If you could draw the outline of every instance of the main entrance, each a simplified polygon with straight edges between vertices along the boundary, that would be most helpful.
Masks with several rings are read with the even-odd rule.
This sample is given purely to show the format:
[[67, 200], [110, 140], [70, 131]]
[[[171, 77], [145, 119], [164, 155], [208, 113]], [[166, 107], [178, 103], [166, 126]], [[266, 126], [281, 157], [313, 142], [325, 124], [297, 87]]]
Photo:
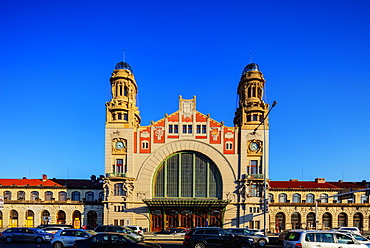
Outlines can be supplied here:
[[150, 231], [156, 232], [168, 228], [173, 228], [180, 227], [185, 228], [209, 226], [222, 227], [223, 223], [223, 216], [225, 208], [230, 202], [230, 200], [200, 199], [199, 200], [193, 199], [189, 200], [183, 199], [154, 199], [150, 200], [143, 200], [148, 207], [150, 212]]

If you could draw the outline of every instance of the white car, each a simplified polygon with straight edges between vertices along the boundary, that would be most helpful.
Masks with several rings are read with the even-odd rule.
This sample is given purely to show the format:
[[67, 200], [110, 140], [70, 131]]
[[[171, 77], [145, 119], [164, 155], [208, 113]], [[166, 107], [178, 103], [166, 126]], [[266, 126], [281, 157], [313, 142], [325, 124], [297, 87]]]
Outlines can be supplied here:
[[347, 231], [351, 232], [355, 234], [361, 235], [361, 231], [356, 227], [341, 227], [337, 230], [340, 231]]
[[144, 234], [144, 231], [142, 227], [133, 225], [126, 225], [123, 227], [126, 227], [132, 229], [133, 231], [142, 235]]
[[66, 230], [61, 230], [56, 233], [51, 241], [51, 245], [55, 248], [71, 247], [74, 245], [74, 241], [76, 240], [85, 239], [98, 233], [95, 233], [97, 232], [91, 230], [77, 229], [64, 229]]

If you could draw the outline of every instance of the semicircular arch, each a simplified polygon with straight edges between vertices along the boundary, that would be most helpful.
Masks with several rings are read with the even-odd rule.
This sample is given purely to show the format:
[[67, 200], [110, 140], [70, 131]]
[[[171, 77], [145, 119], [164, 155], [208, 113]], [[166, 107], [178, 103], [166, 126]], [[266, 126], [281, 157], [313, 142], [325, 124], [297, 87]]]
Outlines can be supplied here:
[[234, 181], [236, 180], [236, 174], [232, 167], [230, 163], [222, 153], [210, 145], [203, 142], [198, 141], [194, 140], [180, 140], [171, 142], [159, 148], [152, 152], [142, 164], [139, 170], [136, 178], [140, 181], [150, 181], [152, 186], [153, 176], [159, 165], [169, 156], [175, 153], [182, 151], [192, 151], [197, 152], [207, 157], [212, 160], [217, 167], [221, 173], [221, 177], [222, 179], [222, 174], [227, 173], [232, 176]]

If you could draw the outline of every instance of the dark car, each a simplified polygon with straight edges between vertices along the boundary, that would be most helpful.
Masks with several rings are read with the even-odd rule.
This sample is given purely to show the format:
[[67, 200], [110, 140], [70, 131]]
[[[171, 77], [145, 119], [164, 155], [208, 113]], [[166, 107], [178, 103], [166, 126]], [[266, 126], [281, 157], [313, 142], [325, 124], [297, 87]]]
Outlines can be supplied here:
[[242, 248], [253, 247], [253, 239], [245, 236], [236, 235], [227, 230], [221, 228], [215, 227], [200, 227], [198, 228], [192, 228], [189, 232], [185, 234], [183, 244], [186, 247], [197, 248], [214, 247], [237, 248]]
[[134, 239], [140, 242], [144, 240], [144, 236], [142, 234], [136, 233], [131, 229], [123, 226], [105, 225], [99, 225], [101, 226], [97, 226], [94, 231], [98, 233], [107, 232], [123, 233], [128, 235], [132, 237]]
[[8, 229], [7, 229], [2, 232], [0, 237], [8, 243], [17, 242], [34, 242], [38, 243], [47, 242], [51, 241], [52, 237], [52, 234], [48, 233], [43, 230], [35, 228], [10, 228]]
[[181, 228], [168, 228], [166, 229], [165, 229], [161, 231], [156, 232], [153, 234], [173, 234], [182, 232], [185, 229]]
[[255, 244], [261, 247], [267, 246], [265, 245], [269, 243], [269, 238], [266, 236], [265, 235], [255, 234], [255, 232], [245, 228], [230, 228], [226, 230], [228, 230], [234, 234], [246, 236], [252, 238], [254, 243]]
[[151, 247], [155, 247], [159, 248], [162, 246], [155, 244], [143, 242], [135, 242], [135, 240], [128, 238], [130, 237], [126, 234], [120, 233], [100, 233], [86, 239], [80, 240], [75, 240], [75, 243], [73, 247], [78, 248], [130, 248]]

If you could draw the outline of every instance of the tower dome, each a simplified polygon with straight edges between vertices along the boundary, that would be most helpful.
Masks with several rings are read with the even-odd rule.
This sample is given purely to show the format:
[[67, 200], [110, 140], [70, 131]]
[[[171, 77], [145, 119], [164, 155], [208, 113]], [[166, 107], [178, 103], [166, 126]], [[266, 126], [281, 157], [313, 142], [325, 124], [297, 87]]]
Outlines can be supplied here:
[[133, 72], [133, 71], [131, 67], [128, 63], [124, 62], [120, 62], [116, 64], [115, 69], [116, 70], [120, 69], [124, 69], [129, 70], [132, 74]]
[[251, 71], [260, 71], [259, 66], [255, 63], [250, 63], [252, 64], [248, 64], [244, 69], [242, 74], [244, 75], [246, 72]]

